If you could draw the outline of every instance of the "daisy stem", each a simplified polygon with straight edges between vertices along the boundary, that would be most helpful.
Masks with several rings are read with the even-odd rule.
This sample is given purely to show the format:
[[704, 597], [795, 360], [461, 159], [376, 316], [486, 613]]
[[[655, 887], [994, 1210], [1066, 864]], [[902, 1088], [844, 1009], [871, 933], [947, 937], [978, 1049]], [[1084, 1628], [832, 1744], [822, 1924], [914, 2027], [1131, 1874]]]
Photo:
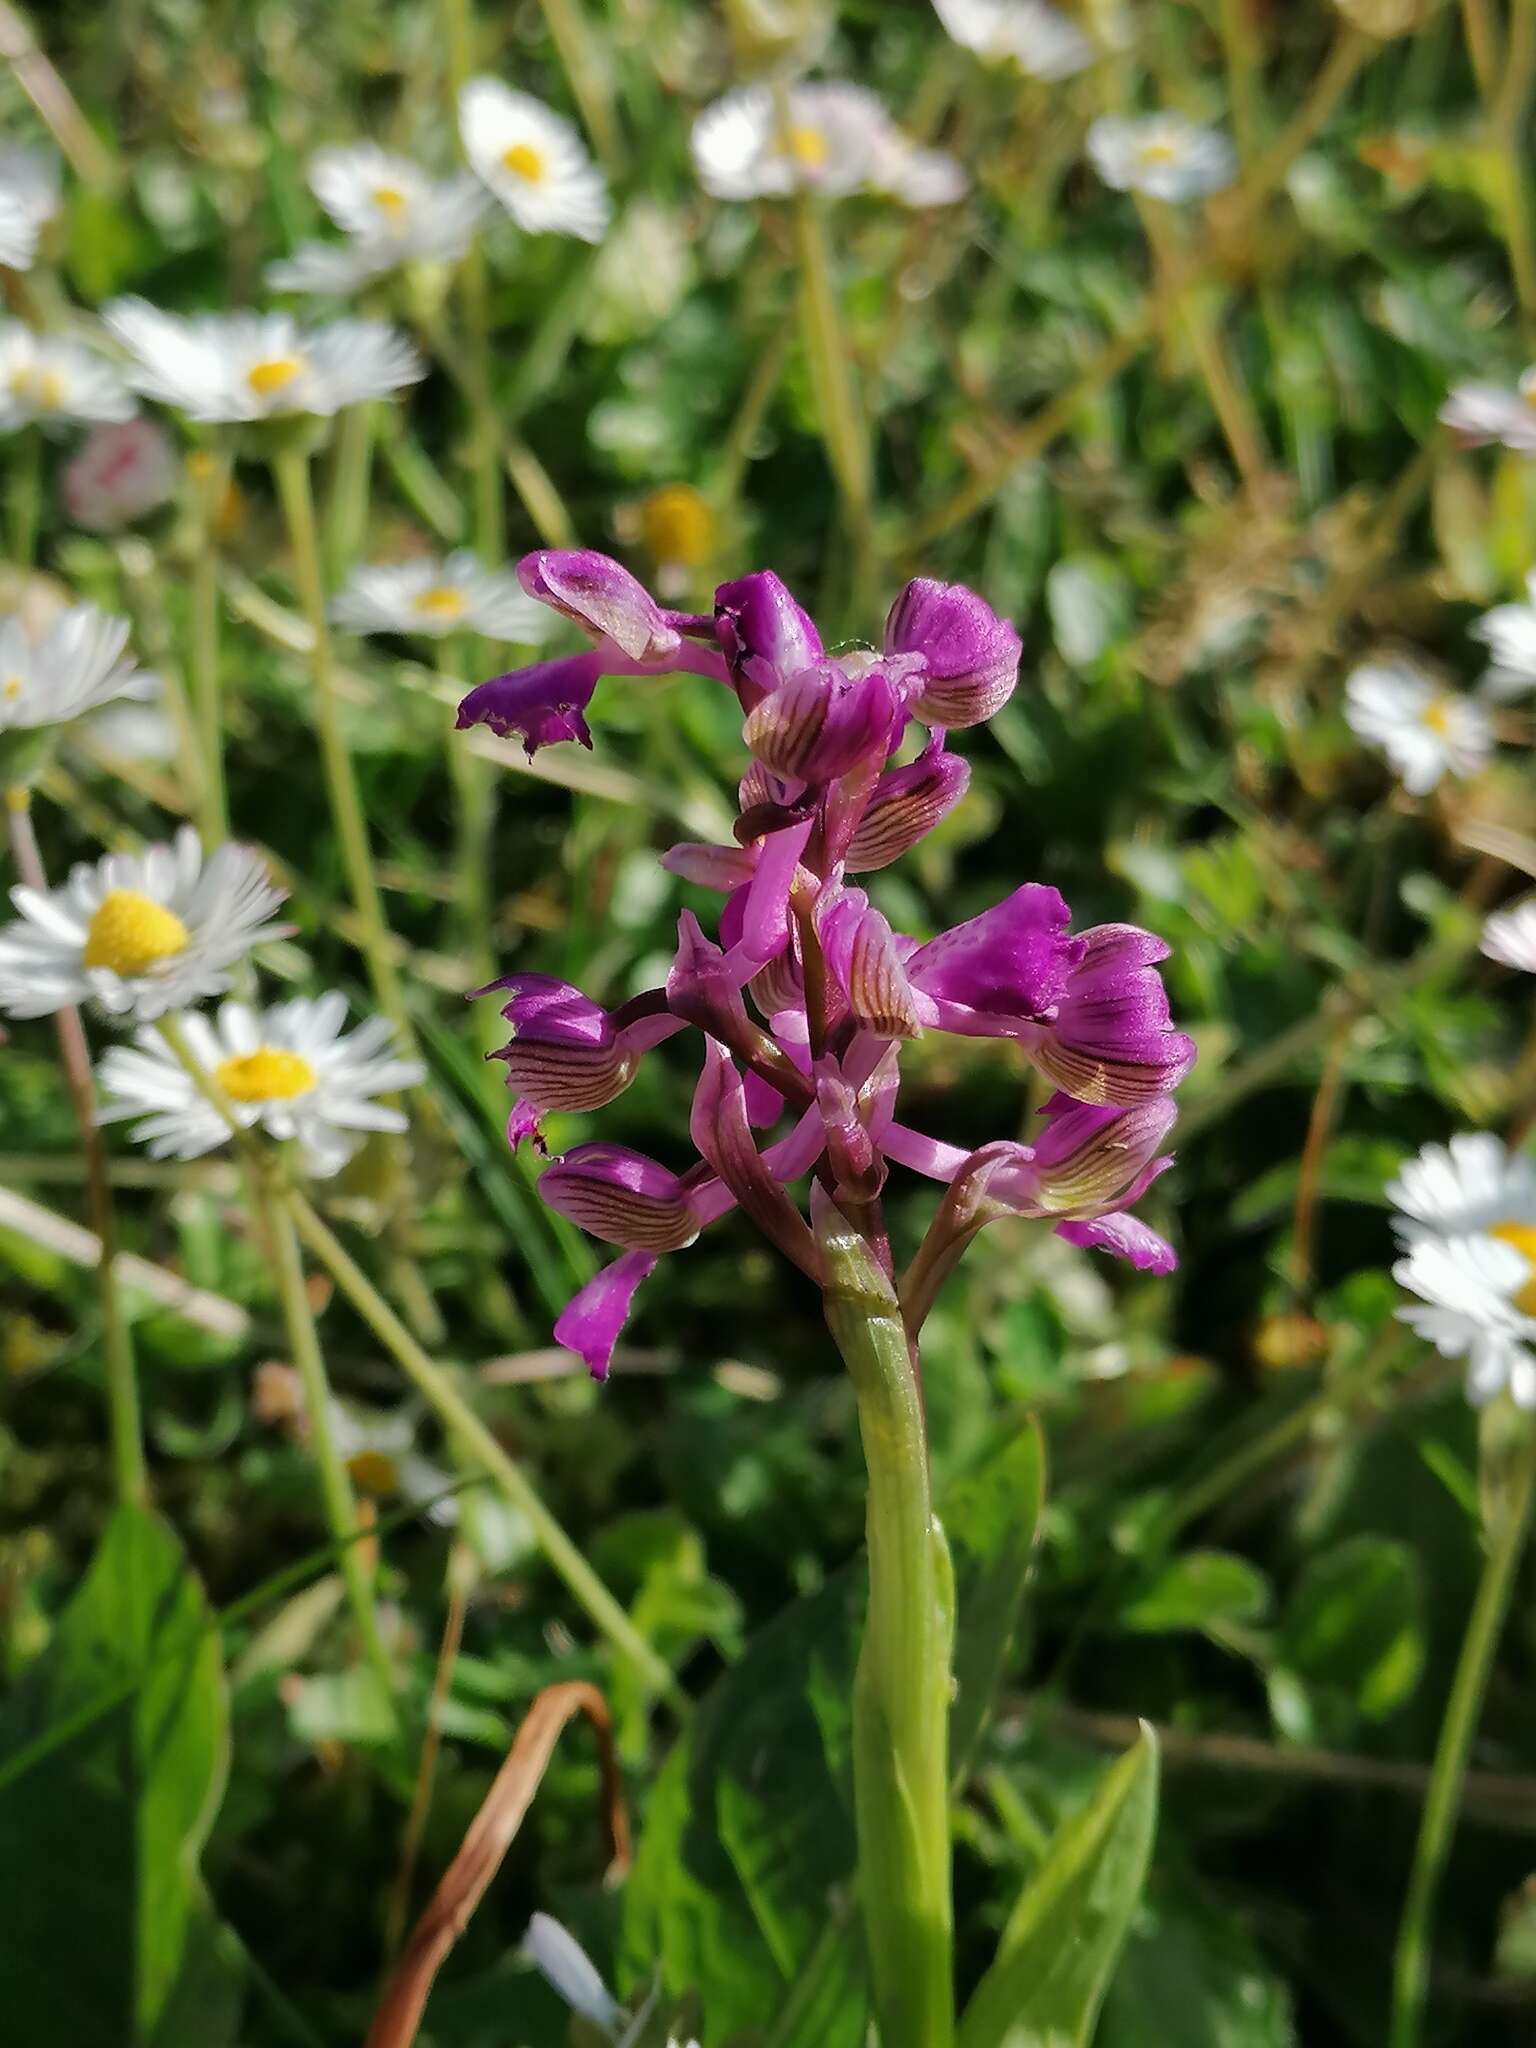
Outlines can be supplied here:
[[202, 451], [195, 471], [197, 530], [190, 594], [190, 670], [192, 705], [199, 746], [198, 822], [205, 849], [217, 848], [228, 836], [227, 797], [223, 761], [223, 729], [220, 668], [218, 522], [230, 479], [231, 457], [225, 448]]
[[314, 687], [312, 702], [330, 808], [340, 844], [349, 893], [362, 930], [363, 948], [376, 1001], [397, 1029], [403, 1049], [413, 1049], [415, 1041], [393, 953], [352, 760], [345, 737], [334, 679], [308, 454], [300, 447], [284, 446], [273, 452], [272, 468], [289, 533], [302, 610], [312, 636], [310, 667]]
[[39, 507], [41, 443], [36, 427], [26, 427], [16, 438], [14, 459], [10, 472], [7, 489], [8, 528], [13, 567], [25, 572], [33, 567]]
[[287, 1194], [288, 1209], [301, 1238], [471, 1460], [486, 1470], [530, 1527], [549, 1564], [602, 1635], [629, 1658], [646, 1683], [680, 1712], [689, 1704], [672, 1671], [600, 1579], [527, 1478], [475, 1412], [450, 1375], [430, 1357], [300, 1191], [291, 1187]]
[[610, 174], [621, 168], [623, 152], [614, 111], [612, 89], [606, 61], [577, 0], [541, 0], [545, 20], [599, 159]]
[[[454, 796], [454, 868], [453, 905], [459, 922], [461, 943], [476, 987], [492, 981], [496, 972], [491, 937], [493, 910], [491, 872], [497, 788], [494, 766], [463, 743], [450, 719], [445, 736], [446, 760]], [[450, 642], [437, 643], [437, 675], [456, 684], [466, 668]], [[504, 1093], [498, 1082], [494, 1095], [498, 1103]]]
[[[115, 1218], [106, 1151], [97, 1121], [90, 1054], [79, 1010], [68, 1006], [55, 1013], [55, 1026], [62, 1066], [81, 1140], [89, 1216], [99, 1247], [95, 1271], [102, 1325], [113, 1467], [118, 1498], [125, 1504], [144, 1505], [149, 1496], [132, 1341], [117, 1283]], [[10, 842], [17, 873], [26, 886], [40, 892], [47, 889], [47, 879], [33, 827], [28, 791], [18, 787], [5, 792]]]
[[384, 1954], [387, 1959], [395, 1958], [403, 1935], [420, 1848], [430, 1810], [443, 1731], [443, 1719], [461, 1644], [469, 1594], [475, 1577], [475, 1557], [466, 1543], [454, 1542], [449, 1558], [447, 1611], [429, 1698], [413, 1793], [402, 1840], [399, 1866], [386, 1910], [384, 1925]]
[[282, 1189], [269, 1169], [260, 1173], [262, 1220], [273, 1260], [273, 1275], [284, 1317], [288, 1346], [302, 1386], [309, 1442], [318, 1469], [322, 1501], [355, 1622], [367, 1660], [379, 1680], [386, 1703], [392, 1702], [395, 1681], [378, 1623], [373, 1568], [368, 1556], [369, 1546], [357, 1540], [359, 1527], [357, 1505], [347, 1467], [340, 1453], [332, 1426], [332, 1397], [316, 1326], [306, 1289], [300, 1247]]
[[1182, 324], [1216, 416], [1245, 489], [1251, 493], [1260, 486], [1267, 469], [1267, 459], [1260, 431], [1239, 375], [1228, 356], [1221, 337], [1195, 289], [1180, 281], [1182, 266], [1173, 231], [1170, 210], [1156, 200], [1140, 200], [1139, 209], [1152, 250], [1160, 290], [1169, 309]]
[[854, 598], [864, 596], [873, 577], [873, 546], [870, 449], [865, 424], [853, 381], [851, 351], [840, 309], [825, 226], [814, 195], [802, 190], [791, 203], [791, 224], [798, 271], [798, 300], [802, 337], [828, 460], [838, 485], [854, 557]]
[[1492, 110], [1493, 138], [1498, 156], [1503, 190], [1504, 233], [1528, 343], [1536, 334], [1536, 248], [1527, 180], [1530, 175], [1525, 135], [1536, 74], [1536, 0], [1513, 0], [1501, 82]]
[[1486, 104], [1491, 104], [1499, 62], [1498, 31], [1489, 0], [1461, 0], [1461, 11], [1466, 44], [1479, 91]]
[[1431, 1959], [1430, 1931], [1435, 1898], [1451, 1844], [1469, 1758], [1493, 1660], [1505, 1620], [1536, 1492], [1536, 1439], [1527, 1441], [1490, 1533], [1487, 1554], [1441, 1727], [1400, 1925], [1394, 1967], [1390, 2048], [1419, 2048]]
[[327, 570], [333, 584], [341, 582], [361, 554], [366, 537], [377, 413], [376, 403], [365, 401], [346, 409], [338, 425], [332, 465], [325, 531], [325, 557]]

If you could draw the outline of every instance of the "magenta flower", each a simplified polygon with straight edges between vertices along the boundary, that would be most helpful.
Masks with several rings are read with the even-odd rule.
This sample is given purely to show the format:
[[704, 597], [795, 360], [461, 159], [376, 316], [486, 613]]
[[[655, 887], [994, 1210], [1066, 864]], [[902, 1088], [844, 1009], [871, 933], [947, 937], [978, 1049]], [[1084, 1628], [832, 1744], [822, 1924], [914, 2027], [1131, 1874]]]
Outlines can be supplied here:
[[[1157, 1273], [1173, 1268], [1173, 1250], [1129, 1211], [1171, 1159], [1161, 1150], [1175, 1116], [1170, 1094], [1194, 1061], [1192, 1041], [1173, 1027], [1159, 966], [1169, 949], [1152, 934], [1123, 924], [1072, 932], [1070, 908], [1056, 889], [1034, 883], [922, 944], [897, 930], [850, 876], [885, 868], [914, 846], [963, 799], [970, 768], [947, 750], [946, 732], [993, 716], [1017, 685], [1020, 638], [972, 591], [919, 578], [893, 604], [882, 648], [828, 653], [813, 622], [776, 575], [764, 571], [719, 587], [711, 618], [666, 611], [619, 565], [588, 551], [541, 551], [520, 565], [523, 586], [583, 629], [593, 648], [487, 682], [464, 699], [458, 722], [521, 735], [529, 749], [564, 738], [591, 744], [584, 714], [600, 676], [700, 673], [736, 695], [751, 763], [741, 783], [734, 845], [677, 845], [662, 864], [723, 898], [714, 937], [685, 912], [666, 983], [611, 1011], [549, 976], [520, 973], [498, 984], [512, 1036], [498, 1056], [517, 1095], [508, 1138], [538, 1141], [541, 1114], [601, 1108], [628, 1086], [648, 1048], [690, 1027], [705, 1041], [689, 1130], [695, 1157], [678, 1169], [605, 1141], [577, 1145], [546, 1167], [539, 1191], [554, 1209], [623, 1253], [579, 1293], [556, 1323], [556, 1336], [603, 1378], [639, 1287], [657, 1263], [736, 1206], [813, 1279], [821, 1277], [816, 1242], [791, 1189], [811, 1173], [891, 1273], [881, 1198], [892, 1164], [942, 1184], [940, 1207], [900, 1290], [914, 1341], [939, 1284], [979, 1229], [1004, 1216], [1050, 1221], [1059, 1235]], [[929, 1030], [1008, 1039], [1057, 1086], [1032, 1144], [1001, 1142], [968, 1152], [899, 1121], [900, 1047]]]

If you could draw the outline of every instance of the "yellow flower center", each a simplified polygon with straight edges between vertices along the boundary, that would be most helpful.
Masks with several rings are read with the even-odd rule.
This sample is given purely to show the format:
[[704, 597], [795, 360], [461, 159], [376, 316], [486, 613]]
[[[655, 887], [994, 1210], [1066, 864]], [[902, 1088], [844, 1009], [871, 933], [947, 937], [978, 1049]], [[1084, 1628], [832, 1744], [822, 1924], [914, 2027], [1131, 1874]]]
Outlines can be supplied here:
[[1536, 1317], [1536, 1224], [1519, 1222], [1510, 1220], [1493, 1226], [1489, 1235], [1510, 1245], [1524, 1257], [1531, 1269], [1531, 1275], [1514, 1297], [1514, 1305], [1524, 1314]]
[[0, 685], [0, 697], [9, 702], [13, 702], [21, 696], [25, 687], [23, 678], [13, 674], [6, 679], [3, 685]]
[[117, 888], [106, 895], [91, 919], [82, 956], [85, 967], [106, 969], [123, 978], [134, 978], [186, 950], [191, 937], [186, 926], [175, 913], [136, 890]]
[[399, 1474], [394, 1460], [385, 1452], [366, 1448], [355, 1453], [347, 1462], [347, 1470], [354, 1483], [366, 1493], [384, 1496], [391, 1495], [399, 1490]]
[[541, 182], [545, 174], [545, 163], [542, 153], [534, 146], [524, 141], [510, 146], [502, 152], [500, 161], [503, 169], [533, 185]]
[[67, 393], [64, 379], [57, 371], [24, 364], [12, 372], [9, 380], [11, 392], [19, 400], [44, 411], [57, 411], [63, 406]]
[[253, 365], [246, 374], [246, 381], [253, 394], [262, 399], [281, 393], [299, 377], [304, 367], [303, 359], [295, 354], [266, 360]]
[[381, 185], [374, 188], [371, 195], [373, 203], [377, 208], [393, 218], [398, 219], [405, 213], [408, 204], [406, 196], [399, 188], [388, 185]]
[[712, 551], [716, 536], [716, 515], [700, 492], [689, 484], [668, 485], [649, 494], [640, 507], [641, 530], [647, 549], [656, 562], [693, 567], [707, 559]]
[[1437, 737], [1445, 738], [1449, 731], [1452, 701], [1449, 697], [1443, 695], [1435, 698], [1421, 714], [1420, 724]]
[[794, 162], [806, 169], [819, 169], [825, 164], [830, 154], [830, 146], [824, 133], [815, 127], [797, 123], [789, 128], [784, 138], [784, 149]]
[[314, 1067], [301, 1056], [287, 1049], [263, 1046], [250, 1052], [225, 1058], [214, 1070], [214, 1078], [222, 1092], [234, 1101], [250, 1104], [293, 1099], [310, 1091], [316, 1084], [317, 1076]]
[[1145, 165], [1154, 166], [1175, 161], [1179, 153], [1177, 146], [1165, 140], [1154, 140], [1141, 144], [1139, 151], [1139, 159]]
[[429, 588], [414, 600], [414, 608], [418, 613], [443, 618], [459, 617], [465, 611], [466, 603], [463, 591], [451, 585], [443, 584]]

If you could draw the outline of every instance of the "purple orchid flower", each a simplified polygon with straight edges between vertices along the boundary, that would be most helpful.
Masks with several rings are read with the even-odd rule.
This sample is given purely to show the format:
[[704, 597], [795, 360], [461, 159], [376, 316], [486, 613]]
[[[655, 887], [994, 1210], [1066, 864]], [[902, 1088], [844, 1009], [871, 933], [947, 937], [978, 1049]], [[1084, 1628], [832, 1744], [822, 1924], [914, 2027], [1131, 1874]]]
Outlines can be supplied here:
[[[971, 590], [922, 578], [907, 585], [888, 616], [883, 651], [828, 653], [812, 619], [771, 571], [719, 586], [711, 618], [668, 612], [621, 566], [589, 551], [540, 551], [519, 565], [524, 588], [585, 630], [595, 646], [481, 685], [461, 705], [460, 723], [521, 735], [529, 749], [569, 737], [591, 745], [584, 714], [600, 676], [698, 672], [736, 693], [752, 763], [741, 783], [734, 845], [673, 847], [663, 866], [723, 897], [715, 938], [685, 912], [666, 983], [611, 1011], [552, 977], [521, 973], [498, 983], [512, 1036], [498, 1057], [517, 1096], [508, 1137], [542, 1144], [542, 1115], [601, 1108], [625, 1089], [651, 1046], [691, 1026], [705, 1046], [690, 1122], [695, 1160], [678, 1170], [612, 1143], [582, 1142], [548, 1164], [539, 1188], [553, 1209], [622, 1250], [558, 1318], [555, 1334], [603, 1378], [642, 1281], [658, 1262], [737, 1206], [801, 1269], [819, 1278], [818, 1246], [791, 1188], [811, 1173], [891, 1274], [881, 1195], [893, 1164], [942, 1184], [940, 1207], [900, 1290], [913, 1341], [941, 1281], [982, 1226], [1006, 1216], [1048, 1221], [1060, 1236], [1160, 1274], [1173, 1269], [1173, 1250], [1130, 1211], [1172, 1159], [1162, 1149], [1174, 1117], [1172, 1092], [1194, 1061], [1193, 1043], [1174, 1028], [1159, 968], [1169, 949], [1152, 934], [1125, 924], [1072, 932], [1070, 908], [1056, 889], [1033, 883], [922, 944], [897, 930], [850, 876], [884, 868], [910, 850], [963, 800], [970, 767], [947, 749], [946, 733], [994, 716], [1018, 683], [1019, 635]], [[898, 1120], [903, 1043], [930, 1031], [1009, 1039], [1057, 1086], [1032, 1144], [998, 1143], [968, 1152]], [[927, 730], [909, 759], [904, 736], [912, 723]]]

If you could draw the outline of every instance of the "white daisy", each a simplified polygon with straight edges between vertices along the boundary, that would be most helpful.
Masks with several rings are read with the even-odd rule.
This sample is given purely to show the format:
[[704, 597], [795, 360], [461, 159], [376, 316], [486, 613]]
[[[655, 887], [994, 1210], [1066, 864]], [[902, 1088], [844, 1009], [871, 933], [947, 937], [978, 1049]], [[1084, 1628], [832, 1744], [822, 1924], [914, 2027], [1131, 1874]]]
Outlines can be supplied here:
[[407, 1502], [425, 1507], [429, 1520], [445, 1527], [458, 1521], [458, 1502], [452, 1493], [453, 1477], [416, 1448], [417, 1420], [409, 1409], [379, 1409], [333, 1399], [329, 1411], [333, 1441], [357, 1490], [384, 1502]]
[[1214, 129], [1194, 125], [1177, 114], [1157, 113], [1141, 117], [1103, 116], [1088, 129], [1087, 148], [1098, 175], [1114, 189], [1135, 191], [1164, 202], [1179, 202], [1204, 196], [1230, 185], [1236, 170], [1236, 156], [1227, 138]]
[[1509, 700], [1536, 686], [1536, 571], [1526, 577], [1527, 602], [1498, 605], [1487, 612], [1470, 628], [1473, 637], [1482, 641], [1490, 650], [1491, 664], [1481, 680], [1483, 694], [1498, 701]]
[[221, 845], [206, 861], [196, 831], [184, 826], [173, 843], [75, 865], [66, 884], [47, 892], [15, 887], [10, 898], [20, 917], [0, 928], [0, 1010], [17, 1017], [40, 1016], [92, 998], [109, 1012], [148, 1021], [228, 988], [230, 967], [263, 941], [286, 934], [292, 928], [272, 921], [287, 892], [272, 882], [264, 857], [252, 847]]
[[30, 269], [42, 228], [58, 211], [60, 200], [59, 160], [49, 152], [20, 144], [0, 149], [0, 267], [16, 270]]
[[470, 551], [458, 550], [444, 559], [426, 558], [394, 564], [358, 566], [332, 604], [331, 615], [336, 624], [359, 633], [419, 634], [440, 639], [461, 630], [507, 642], [535, 642], [546, 636], [551, 616], [547, 608], [526, 594], [513, 572], [487, 570]]
[[[259, 1011], [239, 1002], [225, 1002], [214, 1017], [191, 1012], [178, 1019], [182, 1036], [197, 1065], [213, 1080], [242, 1129], [260, 1128], [275, 1141], [297, 1140], [311, 1172], [324, 1176], [337, 1172], [361, 1143], [359, 1132], [403, 1132], [407, 1121], [400, 1111], [375, 1099], [420, 1083], [424, 1071], [417, 1062], [396, 1055], [394, 1025], [377, 1016], [345, 1034], [346, 999], [335, 991], [316, 999], [297, 998]], [[140, 1120], [132, 1134], [157, 1158], [193, 1159], [216, 1149], [231, 1137], [228, 1121], [203, 1093], [158, 1032], [142, 1028], [131, 1047], [112, 1048], [98, 1065], [109, 1100], [98, 1121]]]
[[970, 178], [958, 159], [948, 153], [919, 146], [894, 124], [886, 122], [875, 136], [867, 181], [871, 190], [885, 194], [912, 208], [951, 205], [962, 199], [969, 188]]
[[531, 233], [560, 233], [594, 243], [602, 240], [611, 212], [607, 187], [574, 127], [536, 99], [489, 77], [477, 77], [466, 82], [459, 99], [460, 134], [469, 164], [521, 229]]
[[1489, 710], [1476, 699], [1446, 689], [1410, 661], [1397, 660], [1360, 666], [1346, 680], [1345, 718], [1357, 737], [1382, 751], [1408, 792], [1422, 796], [1436, 787], [1446, 773], [1462, 778], [1477, 773], [1492, 755], [1494, 736]]
[[1515, 452], [1527, 455], [1536, 454], [1536, 365], [1523, 373], [1515, 390], [1484, 382], [1470, 382], [1454, 388], [1440, 410], [1439, 418], [1465, 446], [1481, 446], [1496, 442]]
[[41, 634], [34, 636], [16, 613], [0, 620], [0, 731], [65, 724], [116, 698], [151, 699], [159, 693], [159, 677], [138, 669], [128, 649], [129, 621], [103, 612], [91, 604], [77, 604], [58, 611]]
[[731, 201], [783, 196], [803, 187], [834, 195], [850, 193], [868, 185], [882, 138], [888, 138], [892, 123], [876, 95], [861, 87], [839, 82], [814, 82], [789, 88], [781, 111], [772, 89], [762, 84], [730, 93], [704, 110], [692, 125], [691, 148], [699, 183], [714, 197]]
[[89, 433], [62, 473], [62, 500], [72, 522], [95, 532], [113, 532], [163, 505], [174, 493], [178, 471], [176, 455], [166, 431], [150, 418], [138, 416], [128, 420], [99, 424]]
[[1479, 949], [1486, 957], [1523, 972], [1536, 974], [1536, 897], [1531, 897], [1512, 909], [1491, 914], [1485, 922]]
[[134, 414], [134, 402], [115, 369], [100, 356], [77, 342], [38, 334], [18, 321], [0, 321], [0, 431], [13, 431], [34, 423], [47, 424], [75, 421], [124, 421]]
[[427, 261], [452, 263], [461, 260], [492, 201], [479, 180], [466, 173], [439, 182], [410, 160], [368, 143], [320, 151], [310, 164], [309, 181], [321, 203], [349, 238], [340, 245], [306, 241], [289, 259], [267, 266], [266, 281], [273, 289], [341, 293], [404, 264]]
[[1506, 1388], [1521, 1406], [1536, 1406], [1536, 1357], [1530, 1347], [1536, 1336], [1536, 1169], [1527, 1157], [1512, 1154], [1492, 1134], [1457, 1134], [1447, 1146], [1427, 1145], [1384, 1191], [1398, 1212], [1392, 1220], [1406, 1253], [1394, 1266], [1394, 1276], [1421, 1300], [1397, 1313], [1444, 1356], [1468, 1359], [1468, 1396], [1480, 1403]]
[[115, 301], [104, 310], [105, 323], [132, 358], [129, 377], [136, 389], [203, 422], [230, 423], [297, 414], [328, 416], [354, 403], [381, 397], [421, 379], [427, 366], [412, 345], [390, 325], [348, 317], [318, 326], [304, 326], [287, 313], [204, 314], [186, 318], [164, 313], [137, 297]]
[[1092, 61], [1095, 49], [1087, 37], [1071, 20], [1043, 0], [934, 0], [935, 12], [953, 41], [991, 61], [1012, 61], [1029, 76], [1048, 81], [1062, 80], [1084, 69]]

